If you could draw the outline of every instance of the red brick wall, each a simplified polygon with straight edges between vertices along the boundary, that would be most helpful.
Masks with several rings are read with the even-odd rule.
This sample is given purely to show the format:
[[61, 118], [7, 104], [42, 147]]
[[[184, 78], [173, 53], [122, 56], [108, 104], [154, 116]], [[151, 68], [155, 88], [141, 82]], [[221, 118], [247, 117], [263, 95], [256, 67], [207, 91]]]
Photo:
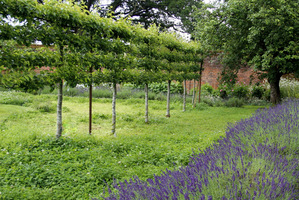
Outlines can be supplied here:
[[[217, 88], [219, 84], [218, 82], [218, 78], [220, 75], [222, 70], [222, 66], [215, 56], [211, 58], [208, 58], [204, 60], [204, 64], [203, 65], [204, 69], [202, 73], [202, 85], [207, 83], [213, 87], [213, 88]], [[256, 74], [255, 73], [251, 68], [244, 68], [246, 67], [239, 69], [237, 81], [240, 81], [248, 85], [251, 83], [249, 82], [255, 83], [259, 81]], [[193, 81], [188, 81], [187, 84], [187, 89], [188, 91], [193, 88]], [[254, 76], [253, 80], [251, 80], [252, 78], [250, 77]]]

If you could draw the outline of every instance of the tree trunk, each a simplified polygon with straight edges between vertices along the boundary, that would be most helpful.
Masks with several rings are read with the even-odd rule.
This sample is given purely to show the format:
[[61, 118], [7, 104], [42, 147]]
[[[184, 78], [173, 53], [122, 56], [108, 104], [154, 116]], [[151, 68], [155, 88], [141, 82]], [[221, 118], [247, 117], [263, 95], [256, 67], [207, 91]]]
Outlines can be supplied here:
[[198, 103], [202, 102], [201, 101], [201, 78], [199, 78], [198, 83], [198, 91], [199, 89], [198, 94]]
[[193, 89], [192, 102], [194, 108], [196, 104], [195, 102], [196, 90], [196, 82], [194, 78], [193, 80]]
[[116, 91], [117, 93], [116, 83], [113, 83], [113, 91], [112, 106], [112, 133], [115, 137], [117, 136], [115, 131], [116, 123], [116, 108], [115, 110], [116, 104]]
[[187, 111], [186, 110], [186, 88], [187, 90], [186, 85], [186, 81], [185, 79], [183, 83], [184, 83], [183, 99], [183, 112]]
[[148, 83], [146, 83], [145, 86], [145, 123], [148, 123], [149, 119], [148, 121]]
[[168, 84], [167, 89], [168, 87], [167, 94], [167, 108], [166, 117], [170, 117], [170, 90], [171, 80], [168, 80]]
[[91, 82], [89, 86], [89, 135], [93, 134], [92, 133], [92, 67], [90, 67], [90, 74], [91, 80], [90, 80]]
[[199, 86], [198, 85], [199, 89], [198, 95], [199, 95], [198, 99], [198, 103], [202, 102], [201, 101], [201, 86], [202, 74], [202, 70], [203, 62], [201, 62], [200, 65], [200, 73], [199, 82], [198, 80]]
[[273, 104], [277, 104], [281, 102], [280, 88], [279, 85], [280, 80], [281, 76], [280, 73], [276, 73], [270, 77], [269, 78], [268, 80], [270, 85], [270, 102]]
[[196, 106], [196, 82], [194, 78], [194, 82], [193, 93], [193, 108], [197, 107]]
[[[61, 78], [57, 84], [58, 91], [57, 110], [57, 126], [56, 135], [56, 139], [59, 139], [61, 137], [62, 133], [62, 128], [63, 130], [62, 123], [62, 110], [63, 92], [63, 81]], [[60, 56], [60, 66], [63, 66], [64, 60], [64, 53], [63, 48], [65, 48], [61, 45], [59, 46]]]
[[61, 137], [62, 133], [62, 109], [63, 93], [63, 81], [61, 80], [57, 85], [58, 89], [58, 93], [57, 108], [57, 124], [56, 139], [59, 139]]
[[[190, 94], [191, 90], [191, 84], [192, 84], [191, 80], [189, 80], [188, 89], [189, 90], [188, 94], [191, 95], [191, 92]], [[193, 103], [193, 102], [192, 101], [192, 103]]]

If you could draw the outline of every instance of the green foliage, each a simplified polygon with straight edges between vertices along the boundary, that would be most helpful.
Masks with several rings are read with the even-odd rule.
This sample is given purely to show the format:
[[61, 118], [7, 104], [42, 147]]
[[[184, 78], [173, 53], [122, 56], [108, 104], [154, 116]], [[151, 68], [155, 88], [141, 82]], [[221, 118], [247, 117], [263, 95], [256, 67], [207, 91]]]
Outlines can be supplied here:
[[63, 93], [64, 95], [73, 97], [74, 96], [79, 96], [80, 90], [79, 90], [75, 88], [66, 87], [68, 88], [64, 88]]
[[20, 106], [27, 105], [33, 102], [34, 96], [32, 95], [11, 91], [7, 91], [9, 92], [1, 92], [0, 95], [0, 103], [3, 104], [19, 105]]
[[249, 102], [247, 102], [248, 105], [259, 106], [269, 106], [270, 105], [269, 101], [263, 100], [265, 99], [251, 98]]
[[201, 110], [207, 110], [210, 105], [204, 102], [199, 103], [196, 107], [196, 109]]
[[251, 96], [254, 97], [261, 99], [264, 95], [265, 91], [265, 88], [261, 86], [255, 85], [254, 85], [251, 92]]
[[212, 95], [213, 93], [214, 95], [214, 88], [210, 85], [207, 83], [205, 85], [204, 83], [201, 87], [202, 93], [207, 93]]
[[236, 83], [233, 88], [231, 93], [233, 97], [240, 98], [247, 98], [249, 93], [249, 86], [248, 86], [242, 83], [238, 82], [237, 81], [237, 85]]
[[227, 107], [243, 107], [245, 104], [244, 100], [239, 98], [234, 97], [232, 98], [231, 98], [224, 102], [224, 105]]
[[[165, 93], [167, 92], [167, 83], [165, 82], [161, 82], [163, 83], [153, 83], [149, 84], [149, 90], [150, 90], [155, 93], [157, 93], [157, 94], [162, 92]], [[182, 84], [181, 84], [177, 82], [171, 82], [170, 89], [171, 93], [177, 93], [181, 94], [183, 92], [183, 88]]]
[[299, 94], [299, 81], [295, 79], [288, 79], [282, 78], [280, 82], [280, 88], [281, 96], [284, 98], [298, 98]]
[[218, 86], [219, 96], [223, 99], [225, 99], [229, 97], [233, 91], [234, 83], [233, 85], [232, 80], [231, 78], [229, 82], [224, 81], [223, 83]]
[[201, 97], [201, 102], [202, 102], [212, 107], [214, 106], [218, 107], [223, 106], [222, 101], [222, 100], [219, 96], [213, 95], [205, 95]]
[[240, 98], [244, 98], [245, 99], [248, 97], [249, 93], [249, 86], [239, 82], [239, 81], [235, 84], [231, 83], [233, 82], [232, 78], [229, 82], [225, 82], [225, 81], [221, 84], [220, 84], [218, 88], [219, 92], [219, 96], [224, 99], [232, 97]]
[[31, 107], [32, 107], [41, 112], [55, 112], [56, 110], [56, 105], [54, 104], [50, 101], [46, 102], [34, 102]]
[[271, 93], [270, 89], [266, 89], [265, 94], [264, 92], [263, 99], [264, 99], [268, 101], [270, 101], [270, 93]]

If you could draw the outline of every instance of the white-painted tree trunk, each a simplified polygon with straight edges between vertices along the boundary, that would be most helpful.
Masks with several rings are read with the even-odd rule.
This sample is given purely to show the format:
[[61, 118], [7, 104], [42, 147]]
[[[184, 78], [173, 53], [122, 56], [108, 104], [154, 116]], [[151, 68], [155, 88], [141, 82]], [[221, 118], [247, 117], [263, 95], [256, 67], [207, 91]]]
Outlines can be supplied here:
[[186, 109], [186, 81], [185, 79], [183, 83], [184, 85], [183, 98], [183, 110], [185, 113]]
[[62, 80], [57, 84], [58, 92], [57, 109], [57, 125], [56, 138], [59, 139], [61, 137], [62, 133], [62, 108], [63, 92], [63, 82]]
[[112, 106], [112, 133], [115, 137], [117, 136], [116, 133], [115, 129], [116, 127], [116, 94], [117, 92], [116, 83], [113, 83], [113, 91]]
[[[59, 139], [62, 135], [63, 126], [62, 125], [62, 110], [63, 92], [63, 81], [61, 78], [57, 84], [58, 91], [57, 108], [57, 124], [56, 135], [56, 139]], [[61, 45], [59, 46], [60, 56], [60, 66], [63, 66], [64, 60], [64, 53], [63, 48], [65, 48]]]
[[148, 123], [149, 122], [148, 117], [148, 83], [146, 83], [145, 86], [145, 123]]
[[170, 90], [171, 80], [168, 80], [168, 84], [167, 89], [168, 87], [167, 94], [167, 108], [166, 117], [170, 117]]

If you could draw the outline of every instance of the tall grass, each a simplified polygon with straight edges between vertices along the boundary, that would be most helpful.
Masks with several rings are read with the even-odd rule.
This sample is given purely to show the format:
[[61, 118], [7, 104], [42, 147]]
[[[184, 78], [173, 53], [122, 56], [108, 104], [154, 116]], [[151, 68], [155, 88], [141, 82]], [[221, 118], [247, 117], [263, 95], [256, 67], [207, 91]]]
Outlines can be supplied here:
[[290, 79], [282, 78], [280, 82], [280, 86], [281, 96], [284, 98], [299, 98], [299, 81], [294, 79]]

